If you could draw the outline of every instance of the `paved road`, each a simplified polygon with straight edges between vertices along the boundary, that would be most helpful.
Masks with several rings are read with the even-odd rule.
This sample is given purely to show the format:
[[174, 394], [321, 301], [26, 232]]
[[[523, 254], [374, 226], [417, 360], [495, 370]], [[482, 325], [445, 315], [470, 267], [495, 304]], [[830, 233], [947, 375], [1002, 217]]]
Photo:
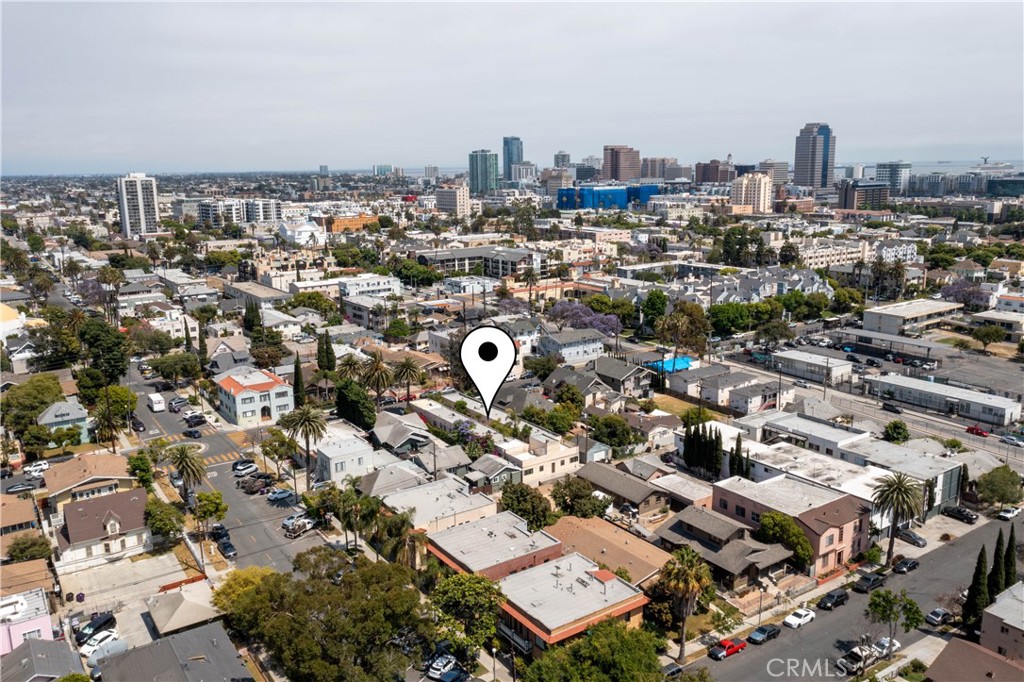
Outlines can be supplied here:
[[[785, 660], [791, 658], [800, 661], [800, 670], [806, 673], [798, 676], [802, 680], [833, 680], [840, 676], [833, 665], [862, 634], [870, 633], [874, 639], [887, 635], [884, 626], [869, 623], [864, 616], [868, 595], [851, 592], [849, 603], [832, 612], [814, 609], [817, 615], [815, 621], [797, 630], [785, 628], [776, 640], [760, 646], [749, 645], [746, 650], [723, 661], [717, 662], [705, 657], [691, 664], [690, 668], [707, 666], [714, 678], [720, 682], [748, 682], [755, 680], [792, 679], [778, 673], [786, 668]], [[995, 521], [969, 531], [970, 526], [963, 525], [966, 534], [952, 542], [944, 544], [920, 558], [921, 567], [907, 576], [892, 574], [885, 587], [894, 590], [905, 589], [925, 613], [940, 605], [938, 600], [942, 595], [965, 588], [970, 581], [979, 549], [985, 543], [990, 561], [998, 530], [1002, 528], [1005, 536], [1009, 531], [1010, 523]], [[905, 648], [916, 641], [936, 634], [931, 626], [925, 625], [909, 633], [899, 632], [896, 638]], [[772, 659], [784, 659], [781, 664]], [[1022, 532], [1018, 522], [1017, 533]]]

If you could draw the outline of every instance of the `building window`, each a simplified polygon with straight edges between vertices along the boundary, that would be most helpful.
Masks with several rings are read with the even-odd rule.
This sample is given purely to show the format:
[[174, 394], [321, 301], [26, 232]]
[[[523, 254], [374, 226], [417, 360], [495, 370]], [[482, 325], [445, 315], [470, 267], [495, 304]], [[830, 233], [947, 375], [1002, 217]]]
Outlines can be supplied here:
[[245, 411], [242, 413], [242, 417], [245, 418], [254, 417], [256, 413], [256, 412], [251, 410], [249, 411]]
[[838, 538], [839, 542], [843, 542], [844, 538], [844, 528], [840, 526], [839, 532], [839, 536]]
[[104, 553], [108, 555], [111, 551], [111, 545], [109, 542], [105, 542], [107, 543], [104, 543]]
[[758, 512], [752, 511], [750, 517], [751, 521], [755, 523], [759, 523], [760, 521], [760, 515]]
[[828, 547], [834, 544], [834, 536], [831, 534], [825, 537], [825, 546]]
[[248, 398], [244, 398], [239, 402], [244, 405], [252, 404], [256, 401], [254, 397], [246, 397]]
[[1000, 628], [1000, 633], [1003, 634], [1009, 634], [1009, 629], [1006, 625], [1001, 625]]
[[828, 563], [828, 555], [826, 555], [821, 557], [821, 567], [823, 568], [827, 567]]
[[127, 539], [123, 538], [120, 541], [120, 548], [122, 551], [126, 550], [127, 546], [126, 540]]
[[579, 457], [578, 456], [574, 456], [569, 458], [570, 463], [575, 463], [579, 461]]
[[999, 646], [1001, 647], [997, 647], [997, 652], [999, 655], [1006, 656], [1007, 654], [1007, 650], [1005, 647]]
[[737, 516], [744, 517], [745, 517], [746, 513], [745, 511], [745, 507], [738, 505], [734, 508], [734, 512]]
[[345, 463], [346, 462], [342, 461], [340, 462], [336, 462], [335, 465], [335, 471], [338, 472], [344, 472], [345, 470]]
[[275, 394], [275, 397], [280, 398], [287, 398], [289, 394], [287, 391], [280, 391]]
[[833, 454], [833, 450], [830, 448], [826, 448], [826, 453], [828, 456], [832, 456]]
[[27, 631], [23, 633], [23, 639], [41, 639], [41, 629], [36, 629], [31, 631]]
[[529, 476], [533, 474], [535, 469], [531, 468], [526, 470], [523, 473], [524, 476]]
[[724, 510], [728, 510], [728, 504], [727, 500], [723, 499], [719, 499], [719, 507]]

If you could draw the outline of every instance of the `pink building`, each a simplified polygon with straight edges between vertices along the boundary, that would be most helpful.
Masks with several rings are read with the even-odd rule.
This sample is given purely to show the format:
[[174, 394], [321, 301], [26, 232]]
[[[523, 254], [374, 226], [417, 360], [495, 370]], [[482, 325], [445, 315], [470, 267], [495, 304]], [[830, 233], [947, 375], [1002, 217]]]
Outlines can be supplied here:
[[45, 591], [41, 587], [24, 592], [4, 597], [0, 601], [0, 656], [5, 655], [22, 644], [25, 639], [36, 639], [53, 640], [52, 624]]
[[756, 483], [736, 476], [713, 484], [713, 510], [754, 528], [759, 527], [761, 515], [772, 510], [794, 518], [808, 539], [813, 551], [812, 564], [808, 566], [810, 576], [824, 575], [870, 548], [869, 533], [870, 511], [862, 502], [853, 496], [785, 476], [778, 476]]

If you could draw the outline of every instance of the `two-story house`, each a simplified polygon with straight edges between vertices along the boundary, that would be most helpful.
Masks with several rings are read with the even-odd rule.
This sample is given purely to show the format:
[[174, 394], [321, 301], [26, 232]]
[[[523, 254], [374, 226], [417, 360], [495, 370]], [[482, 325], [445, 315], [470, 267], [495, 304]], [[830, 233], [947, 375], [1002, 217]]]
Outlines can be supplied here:
[[635, 398], [647, 396], [655, 373], [648, 368], [607, 356], [602, 356], [587, 364], [587, 368], [591, 371], [606, 385], [616, 392]]
[[538, 342], [537, 349], [540, 355], [561, 357], [565, 363], [576, 365], [583, 365], [601, 356], [604, 352], [604, 341], [606, 337], [601, 333], [592, 329], [567, 329], [562, 331], [540, 335]]
[[136, 480], [130, 475], [126, 458], [119, 455], [101, 453], [78, 455], [71, 459], [54, 465], [44, 473], [46, 493], [39, 497], [40, 505], [45, 511], [44, 522], [54, 527], [59, 527], [63, 522], [62, 514], [67, 504], [92, 498], [110, 495], [121, 491], [130, 490], [136, 487]]
[[[37, 424], [53, 431], [59, 428], [76, 428], [80, 434], [80, 442], [85, 443], [89, 442], [88, 425], [88, 412], [78, 401], [77, 397], [72, 396], [64, 400], [54, 403], [44, 410], [37, 418]], [[56, 447], [56, 442], [50, 445]]]
[[217, 385], [219, 401], [218, 412], [230, 423], [244, 427], [250, 427], [266, 422], [275, 422], [283, 415], [291, 411], [294, 406], [292, 386], [270, 371], [247, 366], [237, 366], [213, 377], [213, 381]]
[[152, 548], [152, 535], [145, 521], [146, 494], [143, 489], [135, 489], [93, 499], [74, 502], [64, 507], [64, 524], [55, 534], [57, 549], [54, 560], [54, 565], [59, 574], [64, 574], [104, 564], [114, 560], [127, 558], [148, 551]]

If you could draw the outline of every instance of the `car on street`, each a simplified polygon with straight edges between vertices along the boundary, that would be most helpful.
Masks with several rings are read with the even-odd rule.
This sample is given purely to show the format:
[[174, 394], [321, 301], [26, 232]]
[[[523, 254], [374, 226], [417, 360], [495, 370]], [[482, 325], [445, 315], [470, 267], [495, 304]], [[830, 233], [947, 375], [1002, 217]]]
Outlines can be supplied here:
[[23, 467], [23, 472], [28, 479], [41, 479], [43, 476], [43, 472], [47, 471], [50, 467], [50, 463], [44, 460], [42, 461], [35, 461]]
[[283, 519], [281, 527], [286, 530], [290, 529], [298, 520], [308, 518], [308, 512], [304, 510], [303, 511], [299, 511], [292, 514]]
[[247, 458], [235, 460], [232, 464], [232, 472], [249, 465], [255, 464], [255, 460]]
[[183, 432], [184, 436], [188, 438], [201, 439], [203, 435], [199, 429], [188, 429]]
[[237, 551], [232, 542], [228, 539], [225, 539], [218, 542], [218, 547], [224, 558], [229, 560], [237, 558]]
[[169, 481], [171, 485], [175, 488], [180, 488], [183, 482], [183, 478], [179, 472], [175, 470], [170, 472], [169, 477]]
[[835, 589], [822, 596], [817, 605], [818, 609], [832, 610], [847, 603], [849, 599], [849, 593], [844, 589]]
[[268, 501], [275, 502], [275, 501], [292, 499], [293, 491], [285, 489], [279, 488], [270, 492], [267, 497]]
[[943, 608], [936, 608], [927, 614], [925, 619], [928, 624], [938, 627], [946, 624], [952, 621], [953, 616], [950, 612]]
[[1024, 441], [1013, 435], [1009, 434], [1004, 434], [1000, 436], [1000, 442], [1011, 445], [1017, 447], [1024, 447]]
[[837, 662], [837, 668], [848, 675], [858, 675], [866, 671], [877, 659], [877, 655], [872, 647], [863, 646], [859, 646], [852, 649]]
[[893, 567], [893, 572], [897, 573], [906, 574], [918, 568], [920, 564], [918, 560], [910, 558], [904, 558]]
[[934, 370], [938, 368], [938, 363], [934, 361], [927, 361], [929, 362], [924, 362], [921, 366], [922, 369], [929, 370]]
[[905, 528], [898, 531], [897, 536], [900, 540], [921, 548], [926, 547], [927, 545], [927, 540], [909, 528]]
[[395, 405], [399, 402], [398, 399], [392, 396], [384, 396], [380, 401], [380, 406], [390, 406]]
[[959, 520], [970, 525], [974, 525], [977, 521], [979, 515], [963, 507], [948, 507], [942, 510], [943, 515]]
[[877, 573], [872, 573], [864, 575], [856, 582], [852, 588], [855, 592], [867, 593], [884, 585], [886, 581], [886, 577]]
[[187, 421], [189, 419], [193, 417], [200, 416], [203, 414], [197, 410], [193, 409], [189, 409], [182, 413], [182, 418]]
[[116, 617], [111, 613], [103, 613], [97, 615], [75, 633], [75, 638], [76, 644], [83, 644], [96, 634], [101, 631], [112, 629], [117, 625]]
[[1017, 516], [1021, 512], [1020, 508], [1016, 507], [1008, 507], [1001, 510], [996, 514], [996, 518], [1000, 520], [1006, 521], [1011, 520]]
[[439, 679], [440, 682], [468, 682], [471, 678], [470, 674], [460, 668], [456, 668], [441, 675]]
[[116, 629], [109, 629], [98, 632], [80, 646], [80, 652], [83, 656], [88, 657], [92, 655], [99, 647], [116, 640], [120, 639], [120, 635]]
[[967, 433], [981, 437], [988, 437], [989, 433], [977, 425], [973, 425], [966, 428]]
[[443, 674], [450, 671], [456, 667], [457, 662], [455, 657], [450, 654], [443, 654], [433, 661], [427, 671], [427, 679], [439, 680]]
[[675, 662], [673, 662], [663, 666], [661, 672], [664, 680], [667, 682], [681, 678], [684, 672], [684, 668]]
[[777, 638], [781, 632], [781, 627], [772, 624], [763, 625], [754, 630], [748, 637], [750, 643], [758, 645], [771, 640]]
[[879, 360], [872, 358], [866, 358], [865, 363], [869, 366], [877, 368], [881, 368], [883, 365]]
[[241, 489], [245, 493], [249, 495], [253, 495], [258, 493], [265, 494], [269, 492], [271, 483], [261, 478], [247, 477], [236, 481], [236, 487]]
[[746, 641], [740, 640], [725, 639], [720, 641], [715, 647], [711, 648], [708, 654], [712, 659], [721, 661], [730, 656], [742, 652], [747, 646]]
[[809, 388], [809, 385], [807, 381], [803, 380], [796, 380], [795, 382], [794, 380], [794, 385], [801, 388]]
[[884, 356], [884, 360], [889, 361], [895, 361], [895, 355], [892, 353], [886, 353]]
[[788, 627], [796, 629], [815, 620], [815, 613], [809, 609], [798, 609], [784, 619], [783, 624]]
[[3, 492], [6, 494], [17, 494], [30, 491], [35, 490], [35, 484], [28, 482], [22, 482], [11, 485]]
[[872, 645], [872, 649], [874, 650], [877, 657], [882, 658], [889, 654], [898, 652], [901, 648], [901, 643], [897, 640], [886, 637], [881, 637], [876, 643]]
[[228, 530], [222, 523], [215, 523], [210, 528], [210, 536], [212, 540], [219, 541], [229, 539], [230, 535]]
[[285, 537], [289, 539], [294, 539], [302, 536], [313, 529], [316, 525], [313, 519], [309, 518], [297, 520], [289, 529], [285, 531]]
[[139, 433], [144, 432], [148, 430], [142, 420], [137, 417], [132, 418], [131, 426], [132, 430]]
[[237, 469], [234, 469], [233, 474], [236, 477], [244, 477], [248, 475], [260, 471], [254, 462]]
[[190, 417], [185, 420], [187, 426], [193, 428], [199, 426], [205, 425], [208, 423], [206, 417], [202, 415], [195, 415]]
[[857, 364], [863, 364], [863, 359], [856, 355], [849, 352], [846, 356], [846, 360], [853, 362]]
[[903, 411], [901, 407], [889, 402], [887, 402], [882, 404], [882, 410], [889, 412], [896, 414], [902, 414]]
[[720, 343], [722, 340], [722, 338], [718, 336], [714, 336], [709, 339], [713, 343]]

